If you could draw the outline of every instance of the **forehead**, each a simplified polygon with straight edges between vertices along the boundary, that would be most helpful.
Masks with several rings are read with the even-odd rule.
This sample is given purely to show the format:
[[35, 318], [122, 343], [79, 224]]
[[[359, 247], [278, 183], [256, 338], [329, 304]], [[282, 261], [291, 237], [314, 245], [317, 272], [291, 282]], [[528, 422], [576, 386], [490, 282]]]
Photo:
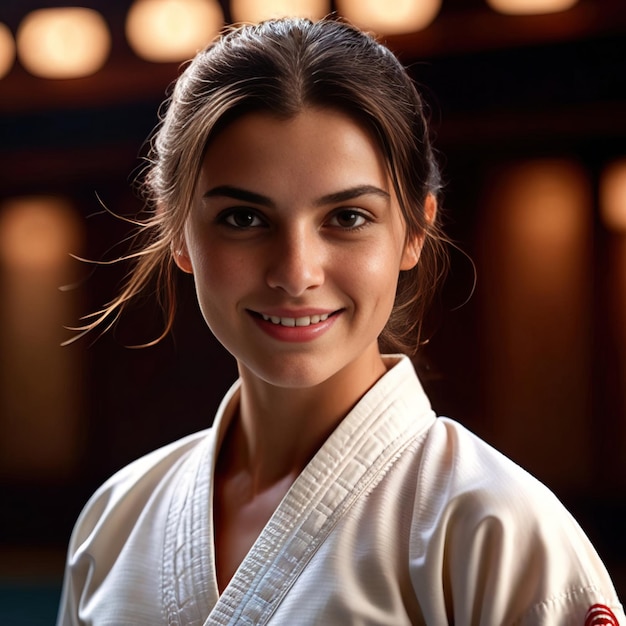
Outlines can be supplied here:
[[307, 107], [291, 117], [281, 117], [265, 111], [247, 113], [229, 122], [209, 141], [204, 155], [201, 172], [201, 179], [221, 177], [243, 177], [251, 175], [272, 180], [291, 176], [300, 180], [307, 179], [311, 180], [326, 179], [329, 185], [335, 178], [338, 184], [342, 179], [355, 178], [375, 178], [378, 184], [387, 185], [387, 167], [378, 143], [373, 134], [361, 120], [337, 109]]

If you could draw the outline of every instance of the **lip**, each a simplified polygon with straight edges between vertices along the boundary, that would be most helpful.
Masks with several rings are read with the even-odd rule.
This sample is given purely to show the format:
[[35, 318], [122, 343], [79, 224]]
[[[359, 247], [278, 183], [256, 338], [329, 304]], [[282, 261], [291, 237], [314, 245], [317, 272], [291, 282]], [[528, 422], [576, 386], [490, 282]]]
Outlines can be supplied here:
[[[274, 339], [287, 342], [307, 342], [318, 338], [330, 329], [341, 315], [343, 309], [335, 310], [314, 308], [300, 309], [296, 310], [272, 308], [261, 311], [247, 310], [256, 325], [268, 335]], [[319, 320], [304, 326], [297, 323], [286, 325], [264, 318], [287, 318], [291, 320], [299, 320], [317, 317], [323, 317]]]

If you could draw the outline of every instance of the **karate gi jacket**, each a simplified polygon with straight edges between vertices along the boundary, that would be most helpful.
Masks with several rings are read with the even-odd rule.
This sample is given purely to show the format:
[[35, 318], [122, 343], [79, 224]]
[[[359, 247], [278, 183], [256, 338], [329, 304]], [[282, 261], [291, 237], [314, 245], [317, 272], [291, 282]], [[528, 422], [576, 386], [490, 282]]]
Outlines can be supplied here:
[[390, 369], [341, 422], [293, 484], [221, 596], [217, 588], [212, 513], [213, 478], [220, 437], [237, 408], [240, 383], [236, 383], [223, 400], [213, 427], [151, 453], [118, 472], [95, 493], [78, 519], [71, 539], [58, 624], [181, 626], [266, 624], [291, 626], [318, 625], [529, 625], [590, 626], [626, 624], [623, 611], [604, 565], [579, 526], [549, 490], [522, 469], [454, 421], [435, 416], [408, 357], [386, 357]]

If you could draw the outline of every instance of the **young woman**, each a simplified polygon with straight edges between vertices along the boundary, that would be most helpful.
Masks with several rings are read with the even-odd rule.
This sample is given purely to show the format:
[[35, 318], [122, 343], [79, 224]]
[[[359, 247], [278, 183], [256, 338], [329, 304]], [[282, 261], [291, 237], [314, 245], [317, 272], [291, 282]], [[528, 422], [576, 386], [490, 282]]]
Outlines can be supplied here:
[[438, 170], [431, 151], [421, 99], [396, 57], [370, 37], [339, 21], [278, 20], [232, 30], [196, 57], [178, 81], [164, 119], [154, 139], [147, 184], [155, 216], [146, 226], [153, 236], [138, 257], [136, 271], [117, 302], [101, 314], [110, 317], [158, 271], [169, 282], [174, 266], [193, 275], [201, 309], [209, 328], [237, 360], [240, 377], [224, 399], [212, 427], [152, 453], [118, 472], [94, 494], [78, 521], [71, 540], [59, 624], [300, 624], [429, 624], [625, 624], [623, 612], [605, 568], [578, 525], [544, 486], [454, 421], [435, 417], [407, 355], [382, 355], [380, 345], [407, 352], [416, 348], [423, 310], [439, 273], [437, 262], [442, 239], [437, 230]]

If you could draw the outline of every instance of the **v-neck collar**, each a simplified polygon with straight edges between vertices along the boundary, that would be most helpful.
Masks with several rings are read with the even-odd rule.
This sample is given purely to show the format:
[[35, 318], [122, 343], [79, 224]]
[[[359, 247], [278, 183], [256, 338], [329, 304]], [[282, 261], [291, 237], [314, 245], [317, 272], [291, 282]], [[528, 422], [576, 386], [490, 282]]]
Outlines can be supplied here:
[[263, 624], [267, 622], [295, 580], [333, 528], [361, 494], [373, 488], [405, 447], [432, 424], [434, 414], [407, 357], [385, 357], [390, 369], [365, 395], [339, 425], [294, 482], [220, 597], [218, 590], [215, 562], [213, 510], [213, 489], [215, 466], [220, 443], [238, 404], [240, 385], [239, 380], [224, 398], [211, 433], [198, 448], [181, 476], [168, 512], [163, 558], [162, 585], [164, 608], [169, 624], [193, 625], [228, 624]]

